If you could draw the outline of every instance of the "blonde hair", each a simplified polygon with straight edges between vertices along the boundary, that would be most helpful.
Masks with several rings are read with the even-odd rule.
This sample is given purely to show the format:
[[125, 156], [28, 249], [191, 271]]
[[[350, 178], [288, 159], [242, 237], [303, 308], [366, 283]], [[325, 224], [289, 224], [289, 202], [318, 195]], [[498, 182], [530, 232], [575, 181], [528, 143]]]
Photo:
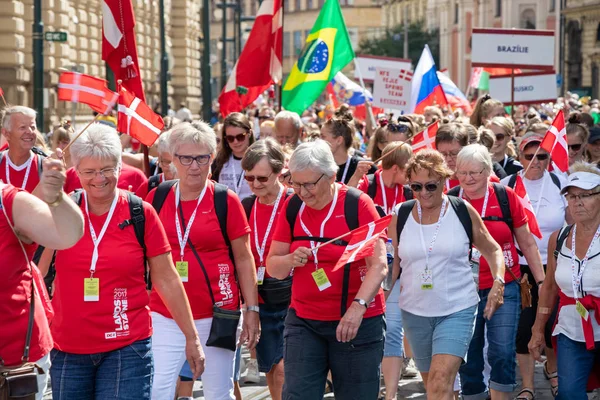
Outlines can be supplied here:
[[515, 125], [511, 118], [497, 116], [492, 118], [487, 124], [486, 127], [489, 128], [492, 126], [496, 126], [502, 129], [506, 136], [514, 136], [514, 131]]
[[470, 123], [476, 127], [483, 125], [483, 118], [489, 114], [494, 108], [499, 107], [503, 107], [503, 104], [500, 100], [492, 99], [490, 95], [486, 94], [478, 99], [476, 105], [470, 118]]
[[436, 150], [425, 149], [418, 152], [409, 162], [406, 169], [407, 178], [410, 181], [413, 175], [417, 173], [418, 170], [423, 169], [428, 171], [429, 175], [437, 175], [443, 180], [447, 179], [452, 175], [452, 171], [449, 170], [442, 155]]
[[596, 174], [596, 175], [600, 175], [600, 170], [597, 166], [596, 164], [586, 162], [582, 161], [578, 161], [580, 162], [575, 162], [569, 169], [570, 174], [578, 172], [586, 172]]
[[401, 141], [396, 141], [398, 142], [393, 142], [386, 145], [383, 151], [383, 154], [389, 154], [385, 156], [381, 162], [382, 168], [385, 170], [391, 169], [396, 164], [401, 170], [405, 169], [407, 164], [413, 155], [412, 148], [409, 144]]

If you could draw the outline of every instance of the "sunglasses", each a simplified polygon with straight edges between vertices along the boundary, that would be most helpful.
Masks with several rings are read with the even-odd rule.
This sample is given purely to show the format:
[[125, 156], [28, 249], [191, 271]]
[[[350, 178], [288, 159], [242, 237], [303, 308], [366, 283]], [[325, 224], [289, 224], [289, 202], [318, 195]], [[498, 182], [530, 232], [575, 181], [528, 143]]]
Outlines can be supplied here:
[[225, 135], [226, 139], [229, 143], [233, 143], [234, 141], [243, 142], [248, 134], [246, 131], [246, 133], [242, 133], [234, 136], [232, 135]]
[[496, 141], [504, 141], [504, 140], [506, 136], [507, 135], [501, 134], [496, 134], [495, 137], [496, 137]]
[[[545, 161], [549, 159], [549, 154], [537, 154], [536, 157], [538, 161]], [[534, 159], [533, 158], [534, 154], [523, 154], [523, 156], [526, 160], [530, 161]]]
[[427, 192], [433, 192], [437, 190], [440, 184], [436, 183], [428, 183], [424, 184], [418, 183], [412, 183], [411, 182], [410, 187], [413, 192], [421, 192], [424, 187]]
[[402, 124], [398, 124], [388, 123], [386, 126], [388, 130], [389, 131], [395, 133], [404, 133], [408, 131], [409, 129], [410, 128], [406, 125]]
[[572, 145], [568, 145], [569, 150], [571, 150], [575, 152], [579, 151], [582, 147], [582, 144], [576, 144]]
[[269, 179], [272, 174], [272, 173], [268, 176], [259, 176], [245, 175], [244, 178], [246, 181], [251, 183], [255, 181], [255, 180], [261, 183], [266, 183]]

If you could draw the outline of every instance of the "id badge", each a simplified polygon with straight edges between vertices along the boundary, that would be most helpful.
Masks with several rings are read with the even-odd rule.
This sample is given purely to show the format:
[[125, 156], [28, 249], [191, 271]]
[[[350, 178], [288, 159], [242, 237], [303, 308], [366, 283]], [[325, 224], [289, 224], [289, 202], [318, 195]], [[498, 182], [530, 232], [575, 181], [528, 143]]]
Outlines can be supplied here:
[[424, 290], [429, 290], [433, 289], [433, 280], [432, 271], [428, 269], [427, 269], [421, 273], [421, 289]]
[[181, 262], [176, 262], [176, 268], [182, 282], [188, 282], [189, 275], [188, 262], [184, 261], [179, 261]]
[[99, 301], [99, 278], [84, 278], [84, 302], [95, 302]]
[[581, 302], [578, 300], [576, 303], [576, 310], [581, 317], [586, 321], [587, 321], [589, 317], [589, 313], [587, 309], [583, 306]]
[[474, 262], [479, 264], [480, 263], [481, 253], [475, 248], [473, 248], [472, 251], [471, 256], [471, 260]]
[[320, 268], [314, 272], [313, 271], [312, 276], [317, 286], [320, 291], [326, 290], [327, 288], [331, 287], [331, 284], [325, 272], [322, 268]]
[[264, 281], [265, 273], [266, 269], [264, 266], [260, 266], [258, 269], [257, 274], [257, 281], [258, 285], [262, 285]]

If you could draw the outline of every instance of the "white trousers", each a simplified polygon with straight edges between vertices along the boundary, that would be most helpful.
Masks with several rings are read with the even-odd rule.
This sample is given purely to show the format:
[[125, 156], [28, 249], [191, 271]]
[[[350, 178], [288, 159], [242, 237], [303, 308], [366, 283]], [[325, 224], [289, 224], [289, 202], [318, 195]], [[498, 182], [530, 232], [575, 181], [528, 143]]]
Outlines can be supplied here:
[[36, 395], [36, 400], [43, 400], [44, 394], [48, 386], [50, 379], [50, 368], [51, 364], [50, 357], [50, 352], [48, 354], [35, 362], [39, 366], [44, 370], [44, 374], [37, 374], [37, 379], [38, 391]]
[[[153, 326], [152, 347], [154, 358], [154, 376], [152, 390], [152, 400], [158, 400], [173, 399], [175, 395], [176, 385], [179, 373], [186, 359], [185, 352], [186, 341], [183, 333], [173, 319], [167, 318], [155, 312], [151, 313]], [[202, 378], [204, 398], [208, 400], [235, 400], [233, 390], [234, 362], [235, 352], [215, 347], [206, 347], [206, 341], [210, 332], [212, 318], [207, 318], [194, 321], [202, 344], [205, 356], [205, 368]]]

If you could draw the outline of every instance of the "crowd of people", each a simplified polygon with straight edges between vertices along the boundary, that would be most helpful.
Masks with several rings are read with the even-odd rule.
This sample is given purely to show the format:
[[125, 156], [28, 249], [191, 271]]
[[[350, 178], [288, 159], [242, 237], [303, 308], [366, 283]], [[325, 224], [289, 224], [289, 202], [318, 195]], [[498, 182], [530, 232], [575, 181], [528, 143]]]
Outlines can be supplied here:
[[[194, 381], [201, 380], [205, 399], [240, 399], [241, 346], [250, 350], [249, 379], [265, 374], [272, 399], [321, 399], [327, 390], [340, 399], [396, 399], [399, 379], [420, 373], [429, 399], [535, 399], [534, 364], [540, 360], [549, 386], [556, 399], [587, 399], [587, 391], [600, 387], [600, 116], [598, 100], [582, 100], [572, 95], [555, 103], [507, 110], [502, 103], [485, 95], [478, 99], [472, 115], [431, 106], [421, 115], [381, 115], [359, 122], [347, 105], [299, 114], [263, 107], [229, 115], [212, 125], [194, 119], [186, 108], [165, 119], [165, 130], [151, 149], [149, 166], [130, 140], [107, 123], [94, 123], [75, 140], [75, 130], [67, 121], [58, 125], [47, 140], [36, 128], [34, 110], [20, 105], [3, 109], [0, 161], [0, 274], [0, 391], [7, 390], [24, 367], [38, 384], [21, 386], [22, 394], [39, 399], [51, 384], [53, 399], [191, 399]], [[392, 222], [374, 243], [371, 255], [337, 266], [349, 242], [341, 235], [389, 215]], [[558, 110], [565, 111], [570, 171], [565, 174], [553, 168], [551, 155], [539, 145]], [[439, 122], [434, 148], [413, 152], [411, 142], [432, 122]], [[526, 188], [537, 225], [514, 189], [518, 183]]]

